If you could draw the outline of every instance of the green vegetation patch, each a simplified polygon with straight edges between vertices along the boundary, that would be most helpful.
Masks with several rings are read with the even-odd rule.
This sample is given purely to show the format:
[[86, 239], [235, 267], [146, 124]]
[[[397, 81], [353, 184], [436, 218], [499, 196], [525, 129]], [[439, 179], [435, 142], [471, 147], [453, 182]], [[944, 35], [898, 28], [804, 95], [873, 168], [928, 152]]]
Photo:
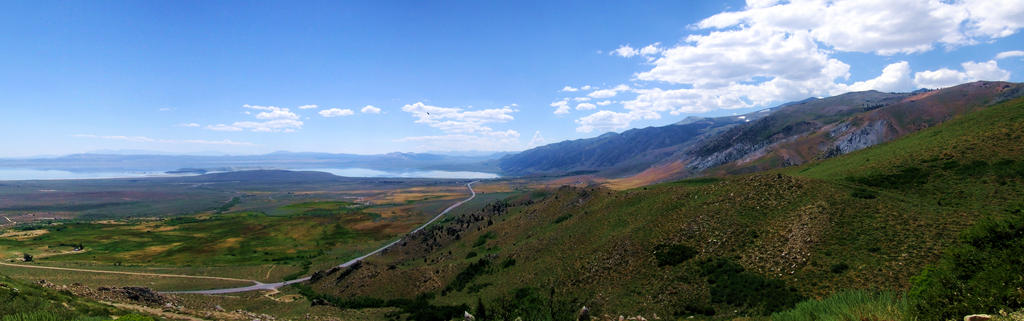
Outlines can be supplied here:
[[771, 315], [771, 321], [853, 321], [876, 320], [905, 320], [907, 316], [905, 312], [907, 305], [906, 299], [892, 292], [875, 293], [859, 290], [852, 290], [837, 293], [819, 300], [809, 300], [798, 303], [793, 309], [775, 313]]
[[794, 288], [789, 286], [780, 280], [766, 278], [756, 273], [745, 271], [742, 266], [730, 260], [718, 258], [700, 263], [700, 268], [703, 276], [707, 278], [710, 288], [712, 303], [724, 303], [734, 306], [741, 307], [759, 314], [765, 315], [791, 308], [805, 298]]
[[448, 292], [461, 291], [472, 281], [479, 276], [489, 273], [493, 264], [488, 258], [482, 258], [475, 262], [470, 264], [460, 272], [442, 292], [442, 295], [446, 295]]
[[546, 291], [530, 287], [524, 287], [515, 289], [494, 301], [489, 308], [478, 300], [477, 307], [474, 311], [477, 320], [528, 320], [547, 321], [576, 320], [577, 308], [581, 306], [580, 300], [567, 298], [562, 294], [557, 294], [553, 288]]
[[909, 296], [913, 303], [915, 314], [922, 320], [938, 320], [957, 319], [969, 314], [980, 313], [992, 313], [1000, 310], [1013, 311], [1024, 307], [1024, 254], [1024, 214], [1021, 206], [1017, 206], [1011, 219], [1000, 221], [985, 221], [961, 234], [960, 244], [948, 249], [941, 259], [913, 278]]
[[344, 299], [335, 296], [318, 293], [314, 291], [306, 284], [294, 284], [299, 290], [300, 294], [306, 297], [315, 305], [328, 305], [343, 309], [385, 308], [390, 307], [399, 309], [399, 311], [388, 313], [387, 317], [391, 320], [426, 321], [444, 321], [462, 317], [464, 311], [469, 311], [469, 307], [465, 305], [457, 305], [451, 306], [430, 304], [435, 295], [428, 293], [420, 294], [414, 299], [383, 299], [368, 297], [356, 297]]
[[0, 321], [76, 321], [111, 320], [110, 315], [131, 315], [132, 319], [127, 320], [153, 321], [151, 317], [128, 313], [110, 306], [79, 298], [65, 292], [61, 292], [18, 281], [6, 276], [0, 276]]
[[655, 248], [653, 253], [658, 263], [658, 266], [673, 266], [684, 262], [696, 256], [697, 255], [697, 251], [691, 247], [683, 244], [658, 244]]
[[[160, 221], [140, 220], [113, 222], [74, 221], [33, 226], [48, 232], [28, 239], [0, 238], [0, 253], [5, 253], [6, 259], [21, 258], [23, 253], [34, 255], [36, 261], [85, 261], [117, 265], [125, 263], [151, 265], [156, 264], [180, 266], [187, 265], [201, 266], [251, 264], [304, 264], [339, 247], [362, 247], [368, 242], [383, 242], [391, 237], [383, 229], [355, 230], [349, 227], [373, 219], [367, 215], [358, 215], [356, 209], [325, 209], [321, 207], [306, 210], [299, 216], [271, 216], [250, 212], [233, 213], [208, 216], [185, 216]], [[335, 202], [331, 206], [342, 206], [343, 202]]]

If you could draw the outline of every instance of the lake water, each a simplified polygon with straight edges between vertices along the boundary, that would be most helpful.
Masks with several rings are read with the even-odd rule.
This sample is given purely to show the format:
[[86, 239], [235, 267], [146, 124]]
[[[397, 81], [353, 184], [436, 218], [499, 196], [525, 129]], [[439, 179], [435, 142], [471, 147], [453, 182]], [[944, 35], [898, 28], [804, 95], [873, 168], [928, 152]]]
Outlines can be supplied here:
[[186, 176], [178, 174], [168, 174], [161, 172], [75, 172], [63, 170], [46, 170], [19, 168], [0, 168], [0, 180], [45, 180], [68, 179], [97, 179], [120, 178], [159, 177]]
[[[97, 179], [120, 178], [161, 177], [189, 176], [195, 174], [167, 174], [163, 172], [135, 172], [131, 171], [117, 172], [84, 172], [60, 170], [45, 170], [21, 168], [0, 168], [0, 180], [46, 180], [69, 179]], [[464, 171], [442, 171], [432, 170], [422, 171], [418, 170], [406, 171], [387, 171], [359, 168], [317, 168], [315, 169], [290, 169], [298, 171], [319, 171], [331, 173], [338, 176], [355, 177], [384, 177], [407, 178], [439, 178], [462, 179], [486, 179], [500, 177], [496, 174], [480, 172]]]
[[298, 170], [317, 171], [326, 172], [339, 176], [354, 177], [385, 177], [408, 178], [437, 178], [460, 179], [483, 179], [498, 178], [499, 175], [492, 173], [465, 171], [416, 170], [408, 171], [387, 171], [359, 168], [320, 168], [316, 169], [295, 169]]

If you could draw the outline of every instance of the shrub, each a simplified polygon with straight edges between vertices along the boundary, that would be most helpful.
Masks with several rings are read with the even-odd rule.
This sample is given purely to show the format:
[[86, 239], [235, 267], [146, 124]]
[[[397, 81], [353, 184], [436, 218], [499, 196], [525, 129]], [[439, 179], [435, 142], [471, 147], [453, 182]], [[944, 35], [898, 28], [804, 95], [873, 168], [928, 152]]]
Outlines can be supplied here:
[[357, 309], [394, 307], [399, 309], [390, 319], [400, 319], [401, 314], [408, 315], [404, 320], [415, 321], [444, 321], [451, 320], [462, 315], [463, 311], [468, 311], [469, 307], [465, 304], [449, 306], [443, 305], [434, 305], [429, 302], [435, 297], [430, 293], [424, 293], [417, 295], [415, 299], [394, 299], [386, 300], [369, 297], [356, 297], [343, 299], [335, 296], [317, 293], [305, 284], [300, 283], [292, 285], [299, 289], [300, 294], [315, 302], [321, 302], [342, 309]]
[[846, 271], [850, 268], [848, 264], [844, 263], [836, 263], [838, 264], [833, 264], [830, 268], [831, 273], [840, 274]]
[[473, 247], [476, 247], [483, 246], [488, 240], [496, 237], [495, 233], [489, 231], [479, 236], [475, 242], [474, 241]]
[[749, 309], [757, 314], [765, 315], [791, 308], [798, 302], [804, 300], [803, 296], [798, 293], [796, 289], [788, 286], [782, 280], [769, 279], [755, 273], [744, 271], [743, 267], [738, 264], [727, 259], [718, 258], [700, 263], [701, 274], [709, 281], [712, 303], [723, 303]]
[[486, 258], [482, 258], [476, 262], [470, 264], [459, 273], [443, 291], [442, 294], [453, 291], [461, 291], [472, 281], [479, 276], [489, 272], [491, 265], [491, 261]]
[[548, 321], [575, 320], [577, 311], [581, 304], [576, 299], [569, 299], [556, 295], [554, 289], [550, 289], [546, 295], [539, 289], [526, 287], [516, 289], [504, 297], [500, 298], [494, 302], [488, 312], [492, 320], [513, 320], [517, 319], [536, 321]]
[[918, 167], [911, 166], [900, 168], [896, 173], [880, 174], [876, 174], [864, 177], [856, 178], [851, 178], [852, 181], [869, 186], [888, 188], [905, 188], [909, 186], [913, 186], [922, 184], [927, 181], [929, 175], [928, 171]]
[[856, 188], [851, 194], [852, 197], [863, 199], [873, 199], [877, 198], [877, 194], [875, 192], [862, 188]]
[[684, 262], [696, 256], [697, 255], [697, 251], [691, 247], [681, 244], [660, 244], [655, 247], [654, 251], [654, 255], [658, 263], [658, 266], [673, 266]]
[[554, 222], [556, 224], [563, 222], [567, 220], [572, 217], [572, 214], [566, 214], [561, 216], [560, 216], [555, 219]]

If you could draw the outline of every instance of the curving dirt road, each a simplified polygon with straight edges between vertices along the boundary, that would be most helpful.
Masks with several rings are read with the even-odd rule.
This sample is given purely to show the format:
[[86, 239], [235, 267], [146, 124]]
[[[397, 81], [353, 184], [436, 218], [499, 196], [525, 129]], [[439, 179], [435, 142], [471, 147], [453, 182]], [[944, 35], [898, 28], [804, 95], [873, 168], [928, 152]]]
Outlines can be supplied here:
[[[307, 276], [302, 278], [274, 283], [264, 283], [253, 281], [255, 285], [244, 287], [205, 290], [187, 291], [171, 291], [162, 293], [189, 294], [221, 294], [245, 292], [259, 290], [273, 290], [288, 285], [308, 281], [311, 276]], [[412, 231], [409, 234], [415, 233], [425, 228], [452, 210], [471, 200], [477, 196], [471, 185], [479, 181], [474, 181], [465, 185], [471, 193], [471, 196], [450, 206], [430, 220]], [[376, 254], [400, 242], [402, 238], [398, 239], [371, 252], [338, 265], [339, 268], [345, 268], [368, 257]]]

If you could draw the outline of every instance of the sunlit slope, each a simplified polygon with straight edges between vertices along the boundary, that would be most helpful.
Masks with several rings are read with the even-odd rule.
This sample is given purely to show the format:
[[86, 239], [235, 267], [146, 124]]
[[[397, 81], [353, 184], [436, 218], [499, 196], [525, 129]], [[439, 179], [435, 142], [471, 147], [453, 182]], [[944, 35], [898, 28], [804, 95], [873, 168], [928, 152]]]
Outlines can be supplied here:
[[907, 289], [910, 279], [954, 241], [958, 232], [984, 218], [1003, 218], [1024, 196], [1024, 101], [1019, 99], [972, 112], [893, 142], [800, 167], [718, 179], [685, 180], [623, 191], [600, 188], [562, 188], [509, 200], [446, 220], [433, 228], [408, 238], [398, 247], [351, 270], [324, 271], [312, 285], [315, 290], [345, 299], [411, 297], [428, 292], [438, 296], [431, 302], [442, 305], [474, 304], [478, 300], [497, 309], [524, 296], [558, 313], [569, 313], [586, 304], [595, 314], [662, 316], [713, 315], [717, 317], [764, 314], [786, 308], [802, 298], [822, 296], [843, 289]]

